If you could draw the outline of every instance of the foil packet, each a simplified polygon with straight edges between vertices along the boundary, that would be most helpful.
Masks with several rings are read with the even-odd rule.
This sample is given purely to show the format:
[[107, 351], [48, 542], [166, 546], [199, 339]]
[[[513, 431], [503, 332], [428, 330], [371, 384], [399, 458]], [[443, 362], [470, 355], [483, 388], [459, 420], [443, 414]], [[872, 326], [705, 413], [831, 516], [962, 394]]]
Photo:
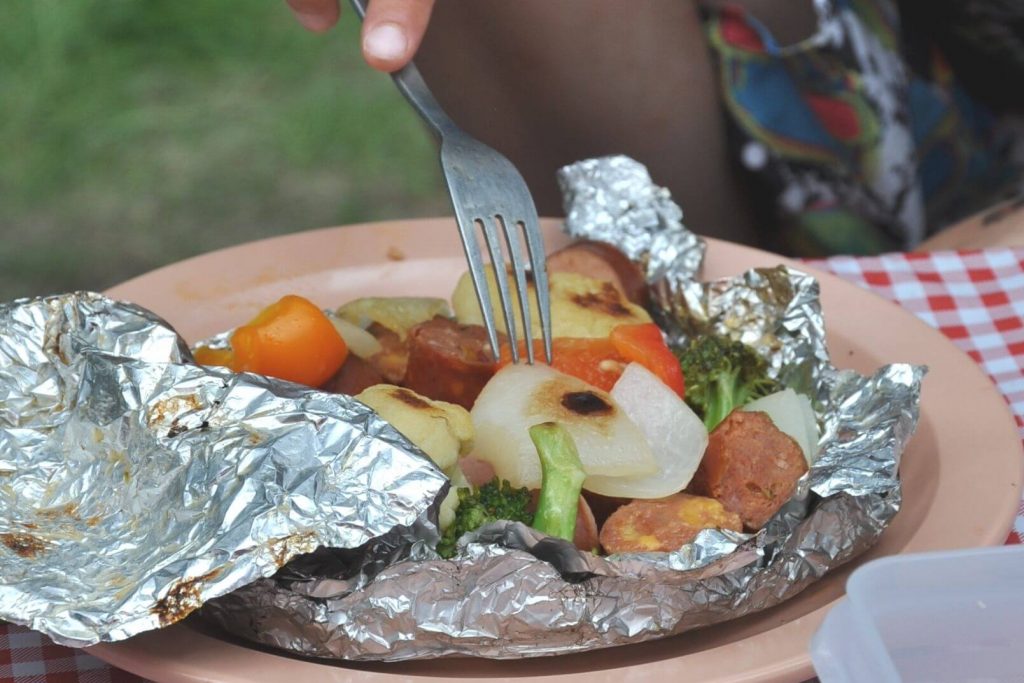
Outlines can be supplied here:
[[436, 542], [436, 501], [448, 488], [447, 479], [417, 448], [360, 402], [282, 382], [195, 366], [186, 344], [167, 323], [143, 309], [94, 294], [80, 293], [0, 304], [0, 619], [26, 625], [67, 646], [119, 640], [179, 621], [208, 600], [278, 571], [291, 559], [322, 546], [356, 549], [371, 543], [401, 548], [404, 558]]
[[812, 398], [822, 432], [817, 460], [801, 481], [795, 495], [756, 536], [707, 530], [677, 552], [596, 556], [516, 523], [496, 523], [462, 538], [459, 557], [452, 561], [424, 558], [365, 571], [358, 558], [332, 559], [330, 553], [206, 604], [202, 614], [232, 634], [265, 645], [320, 658], [395, 661], [451, 655], [504, 659], [569, 653], [650, 640], [733, 619], [778, 604], [873, 545], [900, 507], [899, 458], [916, 425], [923, 367], [900, 364], [883, 367], [870, 376], [836, 370], [829, 361], [816, 280], [786, 266], [753, 271], [709, 284], [695, 281], [704, 253], [703, 243], [681, 225], [681, 212], [639, 163], [621, 156], [586, 161], [560, 170], [569, 233], [576, 237], [611, 243], [645, 266], [659, 321], [675, 345], [708, 331], [727, 334], [753, 346], [768, 360], [772, 376]]

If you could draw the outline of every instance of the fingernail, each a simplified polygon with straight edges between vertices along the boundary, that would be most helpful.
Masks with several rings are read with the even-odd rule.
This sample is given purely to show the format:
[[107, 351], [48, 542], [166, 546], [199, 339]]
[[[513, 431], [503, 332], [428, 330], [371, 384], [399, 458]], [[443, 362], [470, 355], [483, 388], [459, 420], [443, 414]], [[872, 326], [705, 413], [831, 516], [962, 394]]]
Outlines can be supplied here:
[[366, 35], [363, 42], [363, 48], [366, 53], [378, 59], [388, 61], [400, 59], [405, 55], [408, 46], [408, 42], [404, 31], [399, 25], [392, 23], [383, 23], [373, 27]]

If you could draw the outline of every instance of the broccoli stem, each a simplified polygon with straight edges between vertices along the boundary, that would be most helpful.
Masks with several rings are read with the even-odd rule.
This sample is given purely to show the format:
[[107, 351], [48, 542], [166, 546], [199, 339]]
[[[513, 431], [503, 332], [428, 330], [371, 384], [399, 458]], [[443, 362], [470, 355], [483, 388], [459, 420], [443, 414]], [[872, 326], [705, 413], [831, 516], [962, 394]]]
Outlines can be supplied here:
[[555, 422], [547, 422], [530, 427], [529, 433], [539, 455], [542, 471], [542, 483], [539, 499], [532, 526], [537, 530], [548, 535], [572, 541], [575, 531], [578, 503], [582, 485], [586, 477], [572, 437], [565, 428]]

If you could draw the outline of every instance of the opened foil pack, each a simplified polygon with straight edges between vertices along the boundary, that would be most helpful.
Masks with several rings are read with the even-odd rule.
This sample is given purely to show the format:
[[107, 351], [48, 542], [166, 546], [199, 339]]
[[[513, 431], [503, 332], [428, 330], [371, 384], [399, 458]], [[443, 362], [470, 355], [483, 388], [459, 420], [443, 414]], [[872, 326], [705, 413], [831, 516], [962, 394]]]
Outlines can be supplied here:
[[[15, 303], [0, 311], [0, 454], [0, 534], [25, 534], [25, 510], [32, 510], [36, 533], [51, 510], [73, 503], [73, 533], [85, 533], [94, 507], [116, 505], [172, 518], [159, 532], [133, 536], [128, 521], [100, 538], [118, 559], [103, 559], [138, 582], [129, 594], [91, 579], [88, 567], [106, 548], [14, 558], [20, 568], [12, 572], [5, 554], [0, 572], [0, 617], [31, 625], [70, 645], [123, 638], [165, 623], [152, 610], [178, 586], [197, 586], [186, 603], [229, 632], [256, 642], [309, 656], [394, 661], [454, 654], [495, 658], [560, 654], [648, 640], [739, 617], [777, 604], [873, 545], [900, 506], [899, 458], [916, 425], [922, 367], [891, 364], [866, 377], [830, 365], [814, 278], [784, 267], [752, 271], [723, 282], [696, 282], [704, 244], [681, 225], [681, 213], [636, 161], [615, 157], [582, 162], [560, 172], [571, 234], [616, 244], [644, 266], [655, 296], [656, 316], [675, 344], [709, 329], [730, 334], [758, 348], [782, 382], [813, 397], [822, 430], [819, 456], [789, 503], [755, 536], [708, 530], [676, 552], [598, 557], [514, 523], [493, 524], [463, 538], [457, 560], [441, 560], [434, 554], [436, 506], [447, 484], [429, 461], [357, 402], [277, 382], [194, 367], [174, 332], [147, 313], [92, 296]], [[134, 475], [153, 484], [125, 489], [111, 465], [109, 440], [129, 447]], [[289, 552], [259, 555], [268, 538], [294, 538], [297, 529], [314, 534]], [[165, 452], [190, 477], [172, 466], [147, 475], [148, 452]], [[53, 492], [41, 484], [67, 464], [61, 458], [80, 464]], [[244, 443], [249, 428], [270, 429], [276, 447]], [[174, 402], [208, 386], [202, 410]], [[15, 495], [11, 479], [35, 476], [35, 489]], [[300, 457], [311, 483], [282, 466]], [[227, 402], [236, 410], [221, 429], [215, 417]], [[105, 434], [97, 443], [86, 438], [97, 425]], [[178, 406], [164, 416], [155, 405]], [[319, 436], [327, 423], [335, 439]]]
[[740, 617], [778, 604], [873, 545], [900, 506], [899, 458], [917, 423], [920, 384], [925, 368], [900, 364], [883, 367], [870, 377], [836, 370], [829, 362], [816, 280], [786, 267], [752, 271], [717, 283], [696, 282], [705, 244], [682, 226], [680, 211], [640, 164], [623, 156], [582, 161], [559, 172], [570, 235], [612, 243], [644, 266], [656, 303], [655, 314], [675, 344], [708, 330], [729, 334], [755, 347], [769, 362], [773, 376], [813, 398], [822, 429], [819, 456], [791, 500], [756, 536], [707, 530], [677, 552], [598, 557], [516, 523], [496, 523], [464, 537], [457, 560], [415, 560], [367, 568], [355, 558], [332, 558], [330, 551], [294, 563], [278, 575], [206, 604], [203, 614], [236, 636], [315, 657], [395, 661], [455, 654], [502, 659], [576, 652], [658, 638]]
[[0, 619], [29, 626], [68, 646], [119, 640], [178, 621], [208, 600], [278, 571], [292, 558], [324, 546], [353, 549], [371, 544], [403, 557], [433, 545], [435, 502], [449, 484], [443, 474], [401, 435], [358, 401], [252, 376], [196, 367], [183, 340], [163, 320], [140, 308], [84, 293], [15, 302], [0, 306]]

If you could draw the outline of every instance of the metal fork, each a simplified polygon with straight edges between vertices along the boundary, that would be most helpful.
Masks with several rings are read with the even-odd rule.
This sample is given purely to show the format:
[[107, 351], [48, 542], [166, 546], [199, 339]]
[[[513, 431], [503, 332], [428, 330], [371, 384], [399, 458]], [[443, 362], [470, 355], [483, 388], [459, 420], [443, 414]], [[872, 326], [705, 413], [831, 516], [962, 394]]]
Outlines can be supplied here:
[[[552, 357], [550, 303], [544, 248], [537, 212], [531, 195], [521, 175], [507, 158], [464, 132], [447, 116], [428, 88], [414, 64], [410, 64], [391, 75], [398, 88], [431, 129], [440, 142], [440, 161], [451, 198], [470, 272], [494, 357], [499, 355], [498, 335], [479, 242], [475, 234], [475, 227], [480, 226], [493, 268], [513, 362], [520, 362], [516, 331], [516, 323], [499, 232], [503, 239], [514, 276], [526, 343], [527, 363], [535, 362], [529, 299], [528, 275], [519, 236], [520, 228], [525, 238], [541, 326], [545, 357], [550, 364]], [[361, 20], [365, 17], [365, 0], [350, 0]]]

